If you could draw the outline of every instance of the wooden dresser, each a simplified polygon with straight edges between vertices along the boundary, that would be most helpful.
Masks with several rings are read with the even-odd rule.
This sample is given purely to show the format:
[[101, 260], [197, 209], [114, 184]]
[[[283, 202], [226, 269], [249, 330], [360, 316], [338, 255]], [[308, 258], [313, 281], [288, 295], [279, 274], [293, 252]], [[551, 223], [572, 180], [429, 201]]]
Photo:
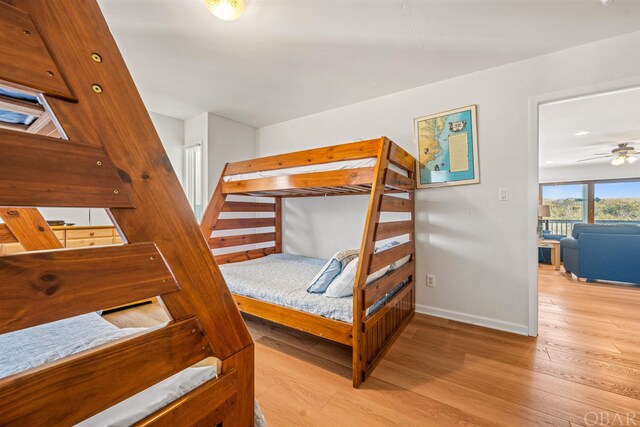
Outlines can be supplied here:
[[[114, 226], [53, 226], [52, 229], [65, 248], [74, 248], [94, 246], [101, 246], [117, 244], [122, 244], [122, 239]], [[20, 243], [6, 243], [0, 245], [0, 255], [8, 255], [25, 251]]]

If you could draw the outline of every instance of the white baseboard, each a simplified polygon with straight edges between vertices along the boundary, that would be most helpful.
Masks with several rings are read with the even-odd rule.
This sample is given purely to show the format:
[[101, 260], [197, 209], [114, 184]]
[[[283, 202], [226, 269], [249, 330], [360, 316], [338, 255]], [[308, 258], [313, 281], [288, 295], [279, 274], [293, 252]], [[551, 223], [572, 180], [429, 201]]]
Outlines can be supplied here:
[[450, 310], [447, 310], [420, 304], [416, 304], [416, 312], [419, 313], [475, 325], [512, 333], [528, 336], [529, 332], [528, 326], [486, 317], [468, 314]]

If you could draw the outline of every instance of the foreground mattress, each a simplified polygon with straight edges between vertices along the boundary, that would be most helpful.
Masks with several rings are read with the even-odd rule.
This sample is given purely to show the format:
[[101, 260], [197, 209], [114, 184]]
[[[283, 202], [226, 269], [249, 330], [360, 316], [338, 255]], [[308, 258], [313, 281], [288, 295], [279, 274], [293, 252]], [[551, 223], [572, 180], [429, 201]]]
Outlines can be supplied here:
[[276, 170], [262, 171], [232, 175], [223, 177], [223, 182], [263, 178], [293, 175], [299, 174], [329, 171], [371, 167], [375, 166], [377, 158], [363, 158], [365, 159], [347, 160], [334, 162], [330, 163], [318, 164], [289, 168], [280, 169]]
[[[121, 329], [113, 325], [95, 313], [91, 313], [6, 334], [0, 336], [0, 378], [8, 376], [124, 337], [145, 330], [144, 328], [133, 328]], [[186, 369], [98, 414], [82, 422], [78, 426], [128, 426], [156, 411], [217, 375], [216, 366], [205, 366]]]
[[[310, 282], [328, 260], [288, 254], [274, 254], [264, 257], [242, 262], [219, 265], [227, 283], [232, 293], [340, 321], [352, 323], [353, 315], [353, 300], [352, 296], [340, 298], [330, 298], [320, 294], [305, 292]], [[397, 291], [398, 287], [371, 307], [368, 312], [372, 313]]]

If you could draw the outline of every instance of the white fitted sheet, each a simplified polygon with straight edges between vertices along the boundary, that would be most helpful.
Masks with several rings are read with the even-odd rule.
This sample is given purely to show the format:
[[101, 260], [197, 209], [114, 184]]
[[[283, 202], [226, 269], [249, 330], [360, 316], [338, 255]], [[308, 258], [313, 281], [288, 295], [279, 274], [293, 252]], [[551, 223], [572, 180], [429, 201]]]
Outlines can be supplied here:
[[226, 182], [253, 179], [273, 177], [293, 175], [299, 174], [329, 171], [362, 168], [375, 166], [377, 158], [363, 158], [365, 159], [347, 160], [328, 163], [318, 164], [282, 169], [239, 174], [224, 176], [222, 181]]
[[[97, 314], [91, 313], [5, 334], [0, 335], [0, 379], [38, 366], [145, 330], [144, 328], [130, 328], [120, 329]], [[190, 367], [78, 424], [83, 427], [94, 426], [128, 426], [156, 411], [217, 375], [216, 366]]]

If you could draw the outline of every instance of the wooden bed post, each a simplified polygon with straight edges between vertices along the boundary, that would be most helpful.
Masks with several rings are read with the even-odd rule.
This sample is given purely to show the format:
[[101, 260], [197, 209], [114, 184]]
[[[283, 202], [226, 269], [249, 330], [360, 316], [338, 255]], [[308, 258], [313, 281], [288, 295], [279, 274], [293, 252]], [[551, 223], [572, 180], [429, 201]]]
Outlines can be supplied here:
[[353, 293], [353, 320], [352, 373], [353, 385], [356, 389], [364, 380], [363, 373], [365, 361], [364, 322], [365, 315], [364, 300], [364, 291], [375, 248], [375, 236], [376, 226], [380, 217], [380, 207], [385, 188], [385, 180], [389, 161], [390, 141], [384, 137], [380, 139], [378, 158], [375, 170], [375, 178], [372, 186], [361, 246], [357, 273], [355, 279]]
[[275, 197], [275, 249], [276, 253], [282, 253], [283, 249], [282, 240], [282, 198], [282, 196]]

